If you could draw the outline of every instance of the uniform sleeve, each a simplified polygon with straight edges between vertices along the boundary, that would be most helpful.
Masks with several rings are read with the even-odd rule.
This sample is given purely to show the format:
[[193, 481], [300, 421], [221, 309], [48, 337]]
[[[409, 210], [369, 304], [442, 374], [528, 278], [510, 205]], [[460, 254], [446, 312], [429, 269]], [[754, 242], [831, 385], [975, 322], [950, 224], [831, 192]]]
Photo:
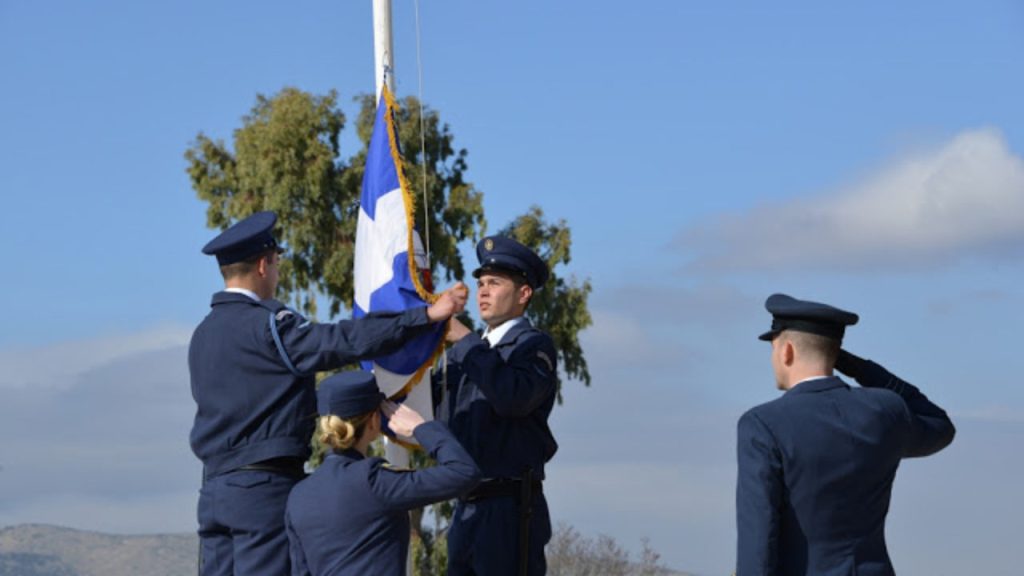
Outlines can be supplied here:
[[549, 336], [536, 332], [533, 337], [518, 345], [506, 362], [497, 349], [491, 348], [479, 335], [470, 334], [461, 339], [452, 349], [453, 360], [460, 365], [462, 371], [481, 391], [497, 413], [504, 417], [522, 417], [530, 414], [555, 393], [557, 384], [556, 373], [557, 356]]
[[305, 554], [300, 541], [288, 514], [286, 512], [285, 519], [285, 523], [286, 531], [289, 543], [289, 552], [291, 567], [291, 576], [312, 576], [312, 575], [307, 563]]
[[473, 460], [441, 422], [433, 421], [422, 424], [415, 429], [414, 436], [437, 463], [434, 467], [416, 470], [393, 470], [383, 465], [383, 461], [371, 472], [369, 479], [371, 490], [387, 510], [407, 510], [456, 497], [469, 491], [481, 480], [481, 472]]
[[894, 375], [877, 363], [859, 357], [843, 350], [835, 367], [842, 372], [852, 377], [863, 387], [876, 388], [884, 388], [894, 392], [902, 398], [907, 409], [907, 417], [911, 431], [910, 438], [904, 449], [904, 457], [917, 457], [930, 455], [943, 449], [951, 443], [955, 435], [955, 427], [944, 410], [932, 402], [916, 387]]
[[777, 567], [780, 525], [784, 494], [784, 483], [781, 456], [773, 435], [766, 425], [753, 413], [749, 412], [739, 419], [737, 437], [738, 471], [736, 502], [737, 520], [737, 561], [736, 576], [775, 575]]
[[[435, 324], [429, 322], [425, 307], [419, 307], [401, 312], [382, 312], [372, 313], [356, 320], [345, 320], [334, 323], [311, 323], [290, 310], [282, 310], [276, 314], [276, 325], [280, 346], [298, 373], [308, 374], [337, 367], [353, 362], [390, 354], [398, 349], [407, 341], [432, 329], [443, 328], [443, 323]], [[275, 340], [273, 332], [268, 323], [268, 333]]]

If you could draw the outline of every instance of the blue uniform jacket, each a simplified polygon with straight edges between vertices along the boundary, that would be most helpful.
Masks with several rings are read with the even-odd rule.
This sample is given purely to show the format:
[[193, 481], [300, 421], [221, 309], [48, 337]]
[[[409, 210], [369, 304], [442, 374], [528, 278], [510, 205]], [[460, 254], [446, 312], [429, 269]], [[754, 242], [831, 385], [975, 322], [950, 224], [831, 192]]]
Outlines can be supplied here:
[[444, 398], [438, 409], [438, 418], [448, 423], [453, 433], [476, 461], [487, 478], [519, 477], [528, 469], [532, 469], [536, 479], [544, 479], [544, 465], [556, 452], [557, 444], [547, 423], [556, 397], [556, 353], [550, 336], [533, 326], [525, 319], [508, 331], [493, 349], [485, 339], [474, 333], [469, 334], [452, 346], [448, 356], [447, 390], [438, 390], [434, 398]]
[[480, 479], [480, 472], [470, 457], [441, 422], [423, 423], [415, 429], [415, 437], [437, 462], [435, 467], [412, 471], [399, 471], [388, 468], [384, 459], [366, 457], [354, 450], [330, 454], [311, 476], [297, 484], [288, 499], [285, 521], [289, 542], [293, 576], [400, 576], [405, 574], [406, 555], [410, 534], [409, 509], [455, 497], [473, 488]]
[[738, 532], [737, 576], [779, 575], [860, 576], [894, 575], [884, 539], [884, 523], [889, 508], [892, 485], [901, 458], [932, 455], [952, 442], [955, 430], [946, 413], [915, 388], [874, 363], [864, 360], [856, 379], [864, 388], [851, 388], [836, 376], [802, 382], [777, 399], [751, 409], [738, 420], [737, 528]]
[[192, 394], [198, 406], [190, 439], [193, 452], [203, 461], [206, 476], [210, 477], [249, 464], [277, 457], [308, 458], [316, 414], [314, 374], [318, 371], [337, 368], [345, 364], [394, 351], [406, 340], [428, 330], [431, 326], [423, 306], [400, 313], [374, 313], [358, 320], [319, 324], [309, 322], [277, 300], [256, 301], [243, 294], [220, 291], [213, 296], [210, 313], [195, 330], [190, 343], [189, 360]]

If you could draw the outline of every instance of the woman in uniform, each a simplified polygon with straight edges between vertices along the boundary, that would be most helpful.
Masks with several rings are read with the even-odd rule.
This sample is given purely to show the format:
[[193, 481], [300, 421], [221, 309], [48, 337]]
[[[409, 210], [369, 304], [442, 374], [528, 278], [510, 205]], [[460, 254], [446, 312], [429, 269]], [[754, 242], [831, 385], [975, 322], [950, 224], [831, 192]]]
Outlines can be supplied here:
[[[310, 476], [296, 485], [289, 497], [285, 517], [293, 576], [403, 576], [405, 572], [410, 531], [409, 510], [466, 493], [480, 481], [480, 472], [473, 460], [441, 422], [427, 422], [414, 410], [385, 401], [371, 372], [349, 371], [325, 379], [317, 392], [319, 418], [317, 432], [320, 439], [330, 450], [320, 467]], [[389, 428], [400, 436], [413, 436], [438, 464], [433, 467], [416, 471], [394, 469], [383, 459], [366, 456], [368, 446], [382, 434], [382, 411], [389, 419]]]

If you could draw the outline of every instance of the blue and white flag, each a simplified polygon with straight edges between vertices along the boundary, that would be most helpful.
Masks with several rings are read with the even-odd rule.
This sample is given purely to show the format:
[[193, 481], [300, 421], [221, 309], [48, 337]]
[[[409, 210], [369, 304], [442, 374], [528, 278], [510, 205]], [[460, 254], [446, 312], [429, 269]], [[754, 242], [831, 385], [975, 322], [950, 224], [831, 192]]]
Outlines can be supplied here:
[[[414, 226], [414, 204], [409, 185], [403, 174], [393, 113], [396, 103], [385, 85], [382, 92], [367, 155], [356, 235], [354, 266], [354, 317], [358, 318], [375, 311], [396, 311], [425, 306], [435, 298], [424, 284], [423, 272], [429, 270], [420, 237]], [[405, 403], [429, 420], [432, 413], [432, 405], [429, 369], [438, 354], [442, 351], [445, 323], [439, 323], [434, 330], [409, 342], [399, 352], [363, 363], [363, 367], [374, 372], [380, 389], [389, 399]], [[415, 441], [407, 438], [399, 438], [405, 442]]]

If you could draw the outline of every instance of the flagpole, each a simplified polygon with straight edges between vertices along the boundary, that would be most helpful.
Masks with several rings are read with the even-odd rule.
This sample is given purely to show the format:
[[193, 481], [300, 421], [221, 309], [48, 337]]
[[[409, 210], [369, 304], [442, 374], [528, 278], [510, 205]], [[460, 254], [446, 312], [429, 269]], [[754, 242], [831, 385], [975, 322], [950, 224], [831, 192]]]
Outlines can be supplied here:
[[391, 0], [373, 0], [374, 48], [376, 93], [378, 103], [379, 101], [385, 81], [389, 90], [394, 94], [394, 69], [393, 56]]
[[[374, 51], [375, 71], [376, 101], [380, 105], [382, 90], [385, 84], [390, 92], [394, 95], [394, 71], [392, 29], [392, 5], [391, 0], [373, 0]], [[404, 469], [410, 467], [411, 459], [408, 450], [397, 443], [390, 442], [385, 436], [385, 456], [391, 464]], [[413, 560], [411, 550], [407, 550], [407, 556], [406, 575], [413, 575]]]
[[[394, 95], [394, 76], [392, 26], [392, 5], [391, 0], [373, 0], [374, 48], [376, 91], [377, 101], [379, 106], [383, 87], [385, 82], [390, 92]], [[385, 455], [392, 464], [401, 467], [409, 467], [410, 457], [408, 451], [398, 444], [390, 442], [385, 437]]]

